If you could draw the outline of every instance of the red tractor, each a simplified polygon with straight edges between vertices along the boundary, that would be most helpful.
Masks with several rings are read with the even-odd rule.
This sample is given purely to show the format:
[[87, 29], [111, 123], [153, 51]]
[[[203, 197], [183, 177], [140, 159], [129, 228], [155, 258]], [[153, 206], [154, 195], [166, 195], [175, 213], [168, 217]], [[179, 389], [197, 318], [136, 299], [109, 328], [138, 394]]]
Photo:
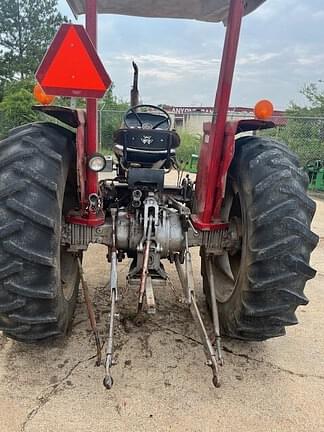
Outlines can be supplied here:
[[[168, 260], [176, 265], [183, 291], [183, 297], [196, 322], [216, 388], [220, 383], [218, 366], [222, 364], [221, 335], [249, 341], [259, 341], [283, 335], [287, 326], [296, 324], [296, 308], [309, 302], [304, 294], [305, 282], [316, 274], [309, 264], [310, 254], [317, 244], [319, 238], [309, 230], [316, 204], [307, 196], [308, 177], [299, 165], [298, 158], [283, 144], [268, 138], [251, 136], [235, 139], [238, 133], [275, 127], [268, 117], [268, 103], [261, 104], [260, 117], [228, 123], [227, 116], [242, 17], [257, 8], [265, 0], [155, 0], [67, 0], [75, 15], [86, 14], [86, 30], [80, 25], [64, 24], [55, 38], [36, 76], [45, 94], [87, 98], [87, 111], [51, 106], [35, 107], [65, 123], [68, 128], [52, 123], [35, 123], [15, 129], [0, 145], [0, 328], [6, 336], [22, 342], [33, 342], [65, 334], [72, 321], [81, 278], [92, 326], [96, 336], [99, 365], [101, 348], [93, 311], [82, 269], [82, 255], [91, 242], [107, 245], [110, 265], [110, 316], [106, 349], [104, 386], [112, 387], [111, 369], [114, 364], [114, 326], [119, 298], [118, 287], [118, 263], [127, 257], [132, 260], [126, 282], [138, 292], [136, 319], [140, 320], [143, 313], [155, 313], [154, 287], [166, 287], [168, 276], [161, 261]], [[152, 17], [185, 18], [226, 23], [227, 29], [212, 123], [205, 124], [196, 182], [187, 177], [180, 183], [167, 187], [164, 182], [166, 171], [179, 168], [176, 156], [180, 141], [167, 112], [156, 106], [138, 104], [137, 70], [130, 108], [125, 114], [122, 126], [115, 134], [115, 165], [97, 152], [97, 99], [109, 88], [110, 80], [96, 53], [97, 13], [111, 13]], [[212, 320], [214, 335], [208, 335], [196, 301], [190, 247], [200, 247], [203, 286]], [[106, 168], [113, 173], [112, 178], [98, 181], [98, 173]]]

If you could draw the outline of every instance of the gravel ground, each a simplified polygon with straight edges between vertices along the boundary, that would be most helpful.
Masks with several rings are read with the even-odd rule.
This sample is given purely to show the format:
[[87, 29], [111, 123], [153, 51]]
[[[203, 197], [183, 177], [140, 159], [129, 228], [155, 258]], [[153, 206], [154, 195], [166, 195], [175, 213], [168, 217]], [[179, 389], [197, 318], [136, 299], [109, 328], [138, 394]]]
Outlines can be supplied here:
[[[172, 431], [206, 432], [210, 431], [271, 432], [324, 431], [324, 322], [323, 318], [324, 302], [324, 201], [319, 200], [313, 228], [322, 238], [312, 257], [312, 264], [318, 271], [316, 278], [307, 284], [306, 293], [310, 300], [309, 306], [299, 308], [300, 325], [288, 329], [286, 337], [259, 343], [244, 343], [224, 339], [225, 365], [222, 371], [222, 388], [216, 389], [212, 386], [210, 370], [204, 365], [204, 356], [195, 327], [186, 308], [175, 300], [180, 290], [174, 270], [168, 266], [175, 290], [162, 290], [156, 293], [159, 311], [155, 316], [148, 318], [142, 327], [135, 327], [126, 318], [134, 312], [134, 298], [131, 292], [126, 293], [121, 309], [121, 320], [118, 325], [116, 337], [118, 364], [114, 369], [115, 385], [109, 393], [102, 385], [103, 368], [96, 368], [94, 358], [95, 346], [90, 332], [84, 305], [80, 296], [71, 336], [65, 341], [57, 341], [34, 347], [17, 343], [0, 336], [0, 432], [35, 432]], [[93, 245], [86, 254], [85, 270], [96, 308], [100, 331], [104, 336], [107, 320], [107, 293], [108, 267], [105, 261], [105, 248]], [[207, 319], [201, 287], [198, 251], [194, 251], [195, 273], [199, 302]], [[123, 289], [127, 270], [127, 262], [119, 266], [120, 288]]]

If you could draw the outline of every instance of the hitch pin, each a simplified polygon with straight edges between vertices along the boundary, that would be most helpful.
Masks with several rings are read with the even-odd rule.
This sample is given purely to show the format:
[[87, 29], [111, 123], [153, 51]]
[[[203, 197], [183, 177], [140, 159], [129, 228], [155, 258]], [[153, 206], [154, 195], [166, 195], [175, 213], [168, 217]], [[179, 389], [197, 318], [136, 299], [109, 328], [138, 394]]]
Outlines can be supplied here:
[[199, 236], [199, 232], [197, 231], [193, 225], [193, 224], [190, 218], [188, 218], [188, 220], [187, 220], [189, 225], [191, 228], [195, 237]]

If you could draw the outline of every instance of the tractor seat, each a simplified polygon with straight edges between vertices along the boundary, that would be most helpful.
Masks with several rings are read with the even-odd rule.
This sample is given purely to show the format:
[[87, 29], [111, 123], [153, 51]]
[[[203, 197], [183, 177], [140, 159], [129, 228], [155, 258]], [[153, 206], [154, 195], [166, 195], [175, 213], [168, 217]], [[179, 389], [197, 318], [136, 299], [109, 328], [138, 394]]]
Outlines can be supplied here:
[[124, 165], [128, 166], [132, 164], [139, 164], [144, 167], [151, 167], [159, 162], [160, 168], [161, 168], [175, 156], [175, 150], [180, 144], [180, 136], [174, 131], [158, 129], [119, 129], [114, 136], [114, 143], [115, 141], [114, 151], [118, 158], [121, 158]]

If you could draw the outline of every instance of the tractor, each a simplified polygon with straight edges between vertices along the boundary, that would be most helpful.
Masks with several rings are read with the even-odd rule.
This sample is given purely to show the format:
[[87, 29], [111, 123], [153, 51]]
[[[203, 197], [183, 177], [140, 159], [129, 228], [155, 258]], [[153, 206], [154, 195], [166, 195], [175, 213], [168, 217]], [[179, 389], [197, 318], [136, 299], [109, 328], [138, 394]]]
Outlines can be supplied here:
[[309, 190], [321, 192], [324, 191], [324, 160], [317, 159], [313, 159], [308, 161], [304, 167], [304, 169], [307, 174], [309, 178]]
[[[67, 334], [73, 318], [79, 287], [82, 286], [97, 347], [97, 365], [105, 364], [104, 385], [108, 390], [113, 386], [112, 369], [115, 363], [115, 328], [119, 304], [123, 301], [118, 288], [118, 264], [125, 259], [131, 259], [126, 284], [137, 293], [134, 318], [140, 322], [146, 314], [156, 313], [155, 288], [167, 289], [168, 276], [162, 261], [167, 260], [176, 267], [183, 293], [182, 301], [189, 309], [199, 332], [214, 386], [220, 387], [220, 366], [224, 364], [221, 338], [225, 336], [246, 341], [260, 341], [284, 335], [286, 326], [297, 324], [296, 308], [308, 303], [304, 290], [305, 283], [317, 273], [309, 265], [311, 251], [316, 247], [319, 238], [309, 229], [315, 212], [315, 203], [307, 196], [308, 176], [300, 166], [297, 156], [284, 144], [254, 132], [274, 127], [270, 101], [259, 102], [254, 118], [228, 122], [227, 117], [242, 19], [266, 0], [154, 0], [67, 0], [75, 16], [85, 15], [85, 25], [62, 24], [35, 76], [44, 95], [44, 104], [34, 108], [61, 121], [43, 122], [17, 127], [0, 144], [0, 328], [5, 336], [24, 343], [32, 343]], [[196, 179], [191, 179], [189, 174], [172, 186], [165, 184], [166, 173], [173, 169], [180, 170], [176, 150], [182, 144], [167, 112], [159, 106], [139, 104], [136, 65], [130, 107], [114, 137], [115, 163], [98, 152], [98, 101], [112, 83], [97, 53], [97, 14], [117, 14], [149, 17], [195, 19], [200, 21], [225, 22], [226, 34], [212, 121], [204, 126]], [[107, 324], [105, 355], [101, 360], [102, 345], [82, 264], [83, 254], [91, 243], [106, 245], [110, 276], [108, 294], [110, 314]], [[202, 284], [211, 318], [212, 334], [208, 331], [197, 301], [191, 250], [194, 246], [200, 248]], [[87, 98], [86, 109], [67, 108], [48, 104], [48, 95]], [[235, 137], [243, 132], [251, 132], [240, 138]]]

